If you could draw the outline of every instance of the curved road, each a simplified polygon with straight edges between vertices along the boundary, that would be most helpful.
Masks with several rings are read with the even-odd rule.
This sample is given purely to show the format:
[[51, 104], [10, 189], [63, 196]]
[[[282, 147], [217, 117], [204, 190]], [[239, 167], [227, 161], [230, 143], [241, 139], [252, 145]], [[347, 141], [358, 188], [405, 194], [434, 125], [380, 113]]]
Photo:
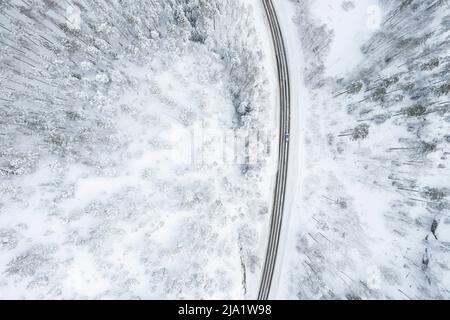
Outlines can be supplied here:
[[258, 296], [258, 300], [267, 300], [270, 292], [275, 266], [280, 238], [284, 207], [286, 185], [288, 166], [289, 144], [290, 124], [290, 93], [289, 74], [284, 42], [275, 9], [271, 0], [262, 0], [272, 35], [276, 57], [279, 86], [280, 108], [279, 149], [278, 164], [274, 194], [273, 207], [271, 217], [269, 237], [266, 254], [260, 285]]

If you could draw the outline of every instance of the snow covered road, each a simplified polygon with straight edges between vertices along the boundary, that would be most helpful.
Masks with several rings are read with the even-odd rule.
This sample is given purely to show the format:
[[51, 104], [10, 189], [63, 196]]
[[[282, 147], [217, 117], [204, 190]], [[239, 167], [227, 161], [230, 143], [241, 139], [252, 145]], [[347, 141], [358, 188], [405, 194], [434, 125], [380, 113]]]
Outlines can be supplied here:
[[269, 237], [258, 297], [258, 299], [268, 299], [272, 283], [280, 239], [282, 224], [285, 199], [289, 152], [290, 118], [290, 91], [289, 72], [283, 39], [275, 9], [271, 0], [262, 0], [263, 4], [270, 27], [272, 35], [276, 57], [280, 95], [280, 109], [279, 144], [278, 167], [277, 171], [273, 205], [270, 227]]

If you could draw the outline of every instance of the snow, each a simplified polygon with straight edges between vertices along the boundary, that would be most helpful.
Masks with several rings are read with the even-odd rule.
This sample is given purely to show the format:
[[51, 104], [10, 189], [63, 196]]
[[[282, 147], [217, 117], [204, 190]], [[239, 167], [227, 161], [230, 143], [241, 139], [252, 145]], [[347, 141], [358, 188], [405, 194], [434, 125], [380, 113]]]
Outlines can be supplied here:
[[[291, 68], [294, 72], [292, 88], [308, 94], [301, 102], [294, 98], [293, 104], [302, 114], [292, 116], [294, 126], [301, 126], [297, 141], [291, 143], [293, 156], [302, 160], [290, 162], [290, 174], [299, 176], [289, 182], [289, 221], [285, 227], [284, 255], [277, 267], [280, 277], [276, 291], [272, 293], [272, 298], [303, 299], [398, 299], [449, 298], [448, 268], [444, 267], [450, 257], [446, 242], [439, 233], [436, 240], [430, 232], [432, 220], [436, 218], [443, 234], [448, 226], [448, 169], [441, 161], [447, 159], [442, 118], [435, 113], [431, 113], [426, 120], [402, 119], [391, 116], [414, 102], [393, 95], [401, 90], [400, 86], [385, 84], [394, 93], [383, 101], [372, 101], [366, 97], [381, 81], [402, 70], [398, 67], [416, 52], [411, 49], [399, 52], [394, 64], [386, 66], [385, 54], [398, 49], [384, 47], [377, 44], [394, 42], [386, 37], [385, 21], [392, 18], [396, 4], [372, 1], [280, 1], [276, 4], [287, 40]], [[416, 13], [410, 20], [416, 23], [396, 25], [392, 37], [408, 34], [421, 35], [431, 29], [438, 30], [445, 10], [434, 12], [433, 25], [425, 24], [425, 14]], [[442, 149], [424, 155], [408, 154], [388, 149], [403, 146], [415, 150], [421, 141], [414, 142], [417, 136], [426, 141], [436, 139]], [[369, 134], [364, 140], [352, 141], [350, 137], [355, 127], [363, 123], [369, 124]], [[345, 92], [347, 84], [360, 79], [363, 83], [364, 90], [354, 96]], [[415, 66], [406, 61], [405, 74], [399, 74], [400, 81], [414, 77]], [[414, 129], [420, 121], [432, 125], [407, 138], [406, 128]], [[433, 201], [425, 194], [428, 187], [437, 188], [443, 195]], [[437, 31], [432, 41], [436, 43], [444, 39]], [[424, 29], [416, 34], [418, 23], [423, 23]], [[298, 73], [302, 74], [304, 79], [296, 79]]]
[[280, 293], [284, 284], [280, 282], [283, 277], [284, 271], [282, 268], [288, 260], [291, 249], [288, 244], [295, 243], [294, 235], [290, 226], [299, 226], [299, 216], [295, 209], [295, 204], [296, 190], [299, 190], [303, 172], [305, 151], [303, 142], [304, 138], [305, 118], [304, 114], [309, 105], [309, 95], [307, 90], [301, 84], [304, 82], [302, 68], [302, 51], [292, 19], [292, 12], [296, 12], [293, 4], [288, 1], [273, 1], [275, 8], [279, 17], [279, 21], [285, 43], [289, 70], [291, 93], [291, 108], [290, 151], [288, 163], [288, 172], [285, 205], [279, 249], [270, 298], [275, 298], [280, 297]]
[[[81, 17], [66, 8], [43, 8], [31, 14], [42, 15], [51, 31], [55, 26], [47, 19], [69, 15], [70, 31], [60, 30], [48, 35], [49, 30], [36, 26], [16, 9], [23, 4], [13, 2], [4, 10], [17, 20], [13, 21], [2, 15], [0, 22], [7, 27], [20, 20], [26, 21], [25, 32], [39, 45], [43, 40], [33, 38], [43, 34], [62, 51], [56, 58], [53, 51], [31, 43], [28, 37], [22, 40], [42, 56], [43, 64], [30, 69], [25, 63], [16, 66], [31, 76], [22, 78], [9, 70], [2, 70], [1, 84], [11, 88], [3, 93], [11, 99], [12, 103], [1, 105], [0, 154], [0, 299], [233, 299], [255, 297], [265, 251], [264, 240], [269, 219], [276, 152], [274, 132], [276, 113], [273, 61], [269, 52], [270, 38], [258, 36], [253, 30], [265, 27], [258, 1], [214, 1], [180, 5], [177, 0], [143, 6], [135, 1], [110, 2], [85, 0], [80, 3], [90, 10], [81, 10]], [[32, 74], [39, 72], [57, 91], [33, 80]], [[7, 61], [16, 53], [2, 46], [0, 56]], [[19, 45], [19, 40], [6, 33], [5, 40]], [[89, 28], [85, 22], [102, 22], [97, 28]], [[193, 29], [188, 19], [196, 19], [197, 29]], [[202, 31], [209, 35], [202, 43]], [[83, 45], [76, 38], [86, 36]], [[40, 109], [33, 103], [40, 97]], [[175, 14], [171, 8], [184, 11]], [[27, 51], [27, 57], [38, 58]]]
[[[13, 1], [0, 2], [0, 284], [0, 299], [247, 299], [256, 297], [266, 251], [276, 169], [279, 114], [277, 73], [273, 44], [260, 0], [159, 1], [133, 0], [81, 0], [71, 4]], [[274, 5], [278, 14], [287, 50], [292, 90], [290, 148], [286, 201], [279, 251], [270, 299], [449, 299], [450, 228], [448, 127], [449, 61], [448, 54], [449, 6], [445, 1], [329, 0], [275, 0]]]
[[[267, 129], [271, 130], [269, 135], [272, 142], [271, 147], [273, 151], [267, 160], [269, 165], [276, 169], [278, 156], [276, 150], [278, 150], [279, 114], [279, 103], [277, 73], [275, 55], [273, 46], [273, 42], [270, 31], [270, 27], [266, 19], [264, 9], [261, 1], [256, 0], [252, 0], [252, 13], [255, 18], [255, 24], [256, 30], [265, 30], [261, 33], [261, 47], [265, 55], [264, 59], [265, 71], [268, 81], [268, 88], [271, 88], [269, 101], [272, 108], [268, 116], [270, 123]], [[258, 256], [261, 257], [261, 268], [256, 272], [249, 276], [248, 298], [255, 298], [258, 294], [262, 269], [262, 264], [266, 253], [269, 234], [269, 219], [267, 219], [266, 224], [262, 227], [260, 235], [257, 240], [258, 247], [257, 248]], [[270, 215], [272, 206], [275, 177], [276, 171], [266, 171], [265, 182], [266, 188], [265, 193], [269, 200], [268, 204], [268, 215]]]
[[[310, 13], [319, 20], [319, 25], [323, 23], [333, 30], [333, 42], [326, 58], [324, 62], [327, 75], [336, 77], [343, 76], [351, 70], [352, 66], [359, 64], [365, 58], [361, 52], [360, 45], [371, 38], [370, 37], [377, 29], [379, 23], [382, 19], [382, 13], [377, 0], [364, 0], [362, 1], [353, 1], [351, 6], [347, 9], [342, 1], [316, 1], [312, 3], [311, 9]], [[378, 23], [372, 20], [380, 21]]]

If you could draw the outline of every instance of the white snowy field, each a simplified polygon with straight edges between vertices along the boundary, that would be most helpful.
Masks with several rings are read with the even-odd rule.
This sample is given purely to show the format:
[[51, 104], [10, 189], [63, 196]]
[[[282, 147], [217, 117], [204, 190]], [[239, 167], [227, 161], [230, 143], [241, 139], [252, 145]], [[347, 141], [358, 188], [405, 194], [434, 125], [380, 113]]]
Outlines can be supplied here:
[[276, 125], [274, 69], [271, 46], [259, 1], [190, 1], [176, 0], [106, 1], [100, 0], [60, 1], [10, 1], [0, 3], [0, 86], [0, 299], [34, 298], [43, 299], [157, 299], [254, 298], [258, 285], [271, 202], [276, 150]]
[[[255, 299], [267, 242], [277, 156], [278, 108], [276, 64], [270, 32], [259, 0], [0, 0], [0, 299]], [[292, 94], [289, 171], [283, 229], [271, 298], [302, 299], [450, 299], [450, 169], [449, 157], [450, 129], [450, 7], [446, 0], [274, 0], [287, 48]]]
[[449, 131], [448, 75], [450, 46], [448, 42], [450, 9], [446, 1], [320, 1], [284, 0], [276, 3], [288, 49], [294, 94], [292, 119], [298, 140], [292, 140], [288, 204], [291, 208], [286, 217], [283, 254], [277, 266], [280, 277], [272, 294], [272, 298], [304, 299], [448, 299], [450, 295], [450, 208], [449, 204], [450, 176], [448, 157]]

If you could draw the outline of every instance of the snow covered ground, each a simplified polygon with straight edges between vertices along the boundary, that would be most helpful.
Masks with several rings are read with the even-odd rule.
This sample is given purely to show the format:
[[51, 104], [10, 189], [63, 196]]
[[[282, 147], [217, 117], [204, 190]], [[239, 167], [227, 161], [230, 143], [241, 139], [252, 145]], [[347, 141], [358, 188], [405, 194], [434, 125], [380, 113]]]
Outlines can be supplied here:
[[301, 94], [293, 100], [297, 107], [292, 118], [298, 122], [297, 129], [299, 140], [290, 142], [297, 154], [291, 163], [290, 202], [289, 222], [285, 227], [284, 254], [277, 268], [281, 277], [271, 297], [294, 299], [375, 299], [384, 298], [407, 299], [441, 299], [450, 297], [450, 256], [449, 237], [450, 233], [448, 140], [449, 119], [448, 88], [449, 48], [448, 39], [450, 8], [446, 2], [438, 1], [316, 1], [276, 1], [288, 44], [294, 90]]
[[[275, 62], [269, 29], [259, 0], [80, 0], [33, 1], [0, 1], [0, 299], [22, 298], [57, 299], [175, 299], [256, 298], [267, 241], [277, 155], [278, 104]], [[306, 299], [450, 299], [449, 109], [450, 4], [441, 0], [275, 0], [288, 53], [292, 95], [289, 172], [283, 229], [271, 298]]]
[[1, 2], [0, 94], [0, 299], [21, 298], [95, 299], [108, 298], [192, 298], [246, 298], [256, 296], [270, 210], [276, 151], [276, 125], [274, 69], [271, 53], [271, 38], [254, 31], [266, 28], [259, 1], [112, 1], [94, 0], [66, 1], [14, 1]]

